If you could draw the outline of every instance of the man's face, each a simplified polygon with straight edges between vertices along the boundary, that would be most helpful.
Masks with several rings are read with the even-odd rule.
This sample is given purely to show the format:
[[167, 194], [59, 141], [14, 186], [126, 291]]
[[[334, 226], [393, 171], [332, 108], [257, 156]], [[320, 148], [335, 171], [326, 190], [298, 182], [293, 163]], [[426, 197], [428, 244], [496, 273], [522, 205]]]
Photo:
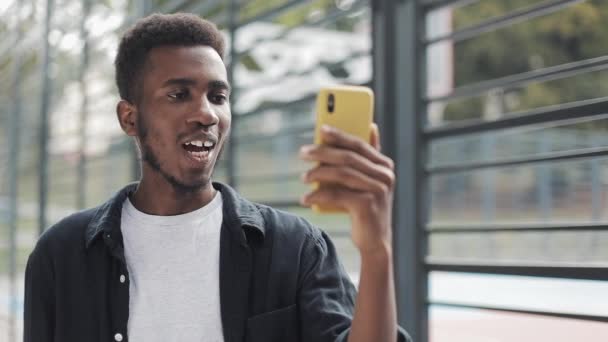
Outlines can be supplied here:
[[229, 103], [229, 88], [226, 69], [220, 57], [213, 48], [205, 46], [182, 47], [174, 46], [167, 46], [151, 49], [143, 72], [140, 101], [137, 106], [136, 131], [144, 165], [144, 178], [147, 171], [161, 176], [177, 190], [183, 192], [195, 191], [208, 186], [215, 164], [229, 133], [231, 118]]

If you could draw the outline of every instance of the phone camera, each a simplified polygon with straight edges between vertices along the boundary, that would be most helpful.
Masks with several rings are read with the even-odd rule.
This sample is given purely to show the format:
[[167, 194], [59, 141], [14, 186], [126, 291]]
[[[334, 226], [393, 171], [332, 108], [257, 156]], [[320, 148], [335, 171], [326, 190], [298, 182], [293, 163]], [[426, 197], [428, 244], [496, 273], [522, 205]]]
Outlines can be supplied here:
[[334, 94], [329, 94], [328, 97], [327, 104], [327, 108], [329, 113], [333, 113], [335, 108], [335, 99]]

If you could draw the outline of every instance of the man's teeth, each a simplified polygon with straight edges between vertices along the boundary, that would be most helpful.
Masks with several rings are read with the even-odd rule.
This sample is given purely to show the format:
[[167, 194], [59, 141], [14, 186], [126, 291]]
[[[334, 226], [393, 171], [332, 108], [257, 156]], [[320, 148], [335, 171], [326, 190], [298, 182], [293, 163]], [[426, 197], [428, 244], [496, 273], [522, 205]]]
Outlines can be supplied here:
[[214, 146], [215, 145], [213, 142], [209, 141], [205, 141], [195, 140], [197, 141], [192, 141], [185, 144], [190, 145], [191, 145], [199, 147], [203, 147], [210, 148]]

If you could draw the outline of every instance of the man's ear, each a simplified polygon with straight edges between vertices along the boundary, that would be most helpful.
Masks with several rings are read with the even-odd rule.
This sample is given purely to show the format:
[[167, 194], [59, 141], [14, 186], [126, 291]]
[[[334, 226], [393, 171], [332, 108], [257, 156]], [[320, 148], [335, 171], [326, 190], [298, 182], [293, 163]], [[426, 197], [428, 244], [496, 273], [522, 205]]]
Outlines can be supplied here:
[[129, 136], [137, 136], [137, 130], [136, 125], [138, 112], [135, 106], [125, 100], [120, 100], [117, 105], [116, 111], [118, 120], [121, 127], [124, 132]]

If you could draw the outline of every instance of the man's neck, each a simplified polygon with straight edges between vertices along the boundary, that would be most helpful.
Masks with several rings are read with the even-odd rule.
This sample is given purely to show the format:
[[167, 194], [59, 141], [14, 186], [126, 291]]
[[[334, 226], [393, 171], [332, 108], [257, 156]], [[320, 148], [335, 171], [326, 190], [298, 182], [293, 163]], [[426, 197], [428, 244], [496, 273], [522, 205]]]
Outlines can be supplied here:
[[198, 209], [208, 204], [214, 198], [216, 191], [212, 186], [211, 181], [206, 185], [198, 190], [185, 192], [177, 189], [165, 180], [154, 180], [143, 176], [136, 190], [130, 197], [133, 206], [140, 211], [151, 215], [166, 216], [177, 215], [187, 213]]

